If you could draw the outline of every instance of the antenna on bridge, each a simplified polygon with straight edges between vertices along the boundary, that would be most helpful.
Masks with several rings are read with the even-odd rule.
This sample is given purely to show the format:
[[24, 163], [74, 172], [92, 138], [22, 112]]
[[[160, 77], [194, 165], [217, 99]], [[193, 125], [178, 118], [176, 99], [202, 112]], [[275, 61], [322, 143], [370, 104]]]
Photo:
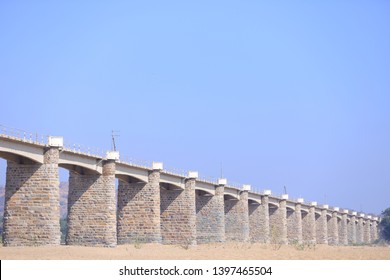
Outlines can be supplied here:
[[112, 130], [112, 136], [111, 134], [112, 138], [112, 150], [115, 151], [116, 151], [116, 148], [115, 137], [119, 137], [121, 135], [117, 134], [117, 133], [121, 132], [119, 131]]
[[222, 162], [220, 162], [220, 178], [223, 178], [223, 173]]

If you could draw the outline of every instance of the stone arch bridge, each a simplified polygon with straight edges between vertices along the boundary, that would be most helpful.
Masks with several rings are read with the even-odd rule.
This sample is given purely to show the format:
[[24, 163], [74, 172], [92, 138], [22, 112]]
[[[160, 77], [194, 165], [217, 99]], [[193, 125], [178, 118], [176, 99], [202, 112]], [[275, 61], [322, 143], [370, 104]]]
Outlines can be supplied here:
[[[36, 141], [22, 137], [15, 137], [2, 133], [0, 137], [0, 157], [7, 161], [3, 240], [4, 246], [60, 245], [59, 167], [69, 170], [68, 225], [66, 244], [89, 246], [115, 246], [119, 244], [142, 242], [153, 243], [194, 245], [198, 243], [232, 241], [230, 240], [285, 244], [297, 242], [303, 242], [336, 245], [345, 245], [359, 243], [369, 243], [378, 238], [378, 217], [372, 216], [315, 203], [305, 203], [303, 199], [290, 200], [287, 195], [273, 196], [269, 190], [261, 193], [253, 192], [248, 184], [240, 188], [229, 186], [226, 179], [219, 179], [216, 183], [199, 179], [197, 172], [189, 172], [187, 176], [175, 174], [164, 170], [162, 163], [154, 163], [151, 168], [120, 162], [118, 152], [108, 152], [105, 158], [65, 148], [61, 137], [49, 137], [48, 142]], [[115, 187], [116, 178], [119, 179], [117, 196]]]

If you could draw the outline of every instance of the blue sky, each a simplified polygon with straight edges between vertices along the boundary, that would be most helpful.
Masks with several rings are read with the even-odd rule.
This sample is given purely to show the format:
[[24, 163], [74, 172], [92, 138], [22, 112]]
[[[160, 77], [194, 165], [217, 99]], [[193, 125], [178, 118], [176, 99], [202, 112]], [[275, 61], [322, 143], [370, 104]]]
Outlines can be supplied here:
[[[117, 144], [121, 154], [140, 159], [164, 161], [165, 166], [186, 170], [198, 170], [201, 175], [219, 177], [221, 162], [224, 176], [230, 181], [251, 184], [257, 188], [282, 193], [285, 185], [290, 196], [368, 212], [379, 213], [390, 205], [390, 16], [390, 3], [386, 1], [286, 1], [61, 1], [1, 1], [0, 6], [0, 124], [40, 133], [64, 136], [66, 141], [110, 149], [111, 129], [120, 131]], [[5, 182], [5, 160], [0, 160], [0, 184]]]

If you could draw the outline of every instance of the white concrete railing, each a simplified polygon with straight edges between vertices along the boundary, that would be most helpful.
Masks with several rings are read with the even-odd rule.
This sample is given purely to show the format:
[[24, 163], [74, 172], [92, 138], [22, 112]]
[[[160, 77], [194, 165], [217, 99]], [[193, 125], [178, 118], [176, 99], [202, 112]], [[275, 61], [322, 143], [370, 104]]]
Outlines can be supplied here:
[[153, 161], [148, 161], [144, 160], [136, 159], [132, 157], [126, 156], [128, 155], [122, 156], [121, 154], [119, 162], [125, 164], [136, 167], [144, 168], [148, 169], [152, 169], [153, 163]]
[[29, 132], [19, 129], [9, 127], [2, 125], [0, 125], [0, 135], [4, 137], [30, 143], [45, 145], [48, 143], [48, 137], [49, 136], [36, 133]]

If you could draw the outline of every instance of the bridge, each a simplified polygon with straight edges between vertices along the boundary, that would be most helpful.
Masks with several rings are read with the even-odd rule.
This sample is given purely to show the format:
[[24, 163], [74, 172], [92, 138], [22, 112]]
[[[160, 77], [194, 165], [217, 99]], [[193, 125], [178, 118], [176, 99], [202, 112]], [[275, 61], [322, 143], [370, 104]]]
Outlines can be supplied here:
[[[379, 218], [363, 213], [326, 205], [319, 205], [315, 202], [306, 203], [302, 198], [290, 200], [287, 194], [279, 196], [272, 195], [270, 190], [259, 192], [253, 191], [250, 185], [239, 187], [229, 185], [226, 178], [221, 178], [215, 181], [200, 179], [197, 172], [191, 171], [184, 175], [164, 170], [162, 162], [155, 162], [147, 166], [121, 161], [118, 151], [108, 151], [104, 156], [70, 147], [64, 147], [63, 138], [50, 136], [46, 139], [26, 134], [14, 134], [0, 129], [0, 157], [7, 161], [3, 231], [3, 246], [25, 246], [60, 245], [59, 167], [69, 170], [68, 227], [66, 238], [66, 245], [97, 246], [113, 247], [118, 244], [137, 243], [152, 243], [196, 245], [201, 243], [233, 241], [272, 243], [282, 244], [299, 243], [346, 245], [370, 243], [378, 238], [378, 228]], [[118, 179], [118, 188], [116, 191], [116, 179]]]

